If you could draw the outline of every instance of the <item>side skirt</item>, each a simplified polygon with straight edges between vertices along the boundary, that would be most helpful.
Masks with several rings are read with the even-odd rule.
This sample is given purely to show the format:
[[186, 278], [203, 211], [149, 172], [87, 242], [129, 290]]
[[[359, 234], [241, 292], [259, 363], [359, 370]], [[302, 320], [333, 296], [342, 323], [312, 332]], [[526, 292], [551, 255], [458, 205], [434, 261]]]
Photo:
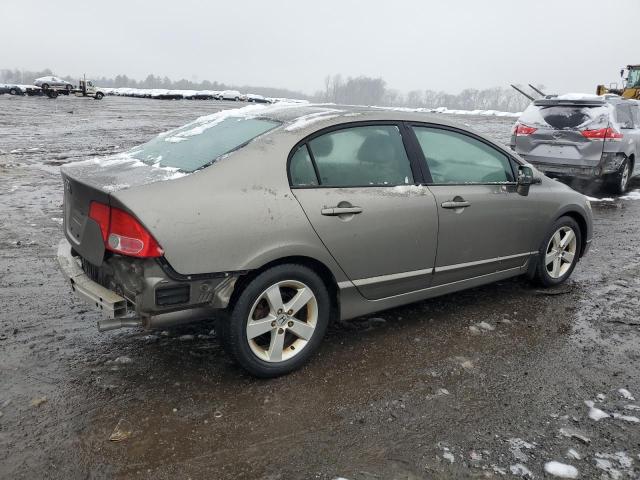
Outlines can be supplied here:
[[371, 313], [396, 307], [440, 296], [521, 275], [527, 272], [529, 266], [529, 262], [522, 266], [447, 284], [440, 285], [377, 300], [366, 300], [357, 290], [353, 284], [347, 286], [347, 282], [343, 282], [340, 287], [341, 320], [346, 320]]

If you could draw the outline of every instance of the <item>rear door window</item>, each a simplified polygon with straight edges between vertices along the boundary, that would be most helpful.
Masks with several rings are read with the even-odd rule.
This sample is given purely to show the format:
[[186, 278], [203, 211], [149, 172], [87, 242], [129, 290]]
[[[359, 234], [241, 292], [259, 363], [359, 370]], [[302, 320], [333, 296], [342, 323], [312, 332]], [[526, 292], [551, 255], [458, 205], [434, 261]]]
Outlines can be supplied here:
[[399, 128], [394, 125], [375, 125], [340, 129], [312, 139], [308, 144], [319, 174], [321, 185], [335, 187], [362, 186], [387, 186], [412, 184], [414, 180]]
[[617, 104], [616, 107], [616, 119], [621, 128], [630, 129], [634, 128], [634, 124], [632, 115], [631, 110], [631, 106], [627, 104]]
[[640, 128], [640, 105], [636, 105], [632, 106], [632, 114], [634, 122], [635, 127], [636, 129]]
[[480, 184], [514, 182], [514, 176], [508, 156], [483, 142], [464, 134], [449, 130], [415, 126], [413, 128], [426, 160], [434, 184]]
[[187, 172], [192, 172], [210, 164], [222, 156], [242, 147], [256, 137], [276, 128], [280, 123], [272, 120], [238, 117], [214, 118], [209, 121], [198, 120], [180, 128], [161, 134], [149, 142], [130, 150], [128, 154], [132, 157], [150, 165], [174, 168]]
[[307, 145], [305, 144], [298, 148], [294, 155], [291, 157], [290, 166], [289, 165], [290, 171], [291, 185], [301, 187], [310, 186], [317, 186], [318, 182], [315, 170], [311, 158], [309, 154]]

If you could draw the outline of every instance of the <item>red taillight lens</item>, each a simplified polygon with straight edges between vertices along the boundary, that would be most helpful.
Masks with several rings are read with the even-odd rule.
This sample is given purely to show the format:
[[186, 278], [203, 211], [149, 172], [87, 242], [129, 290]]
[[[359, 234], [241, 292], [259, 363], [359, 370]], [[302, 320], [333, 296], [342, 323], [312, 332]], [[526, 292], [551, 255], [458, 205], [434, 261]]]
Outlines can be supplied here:
[[106, 249], [121, 254], [143, 258], [158, 257], [163, 256], [163, 251], [158, 243], [151, 235], [133, 216], [122, 210], [97, 202], [92, 202], [90, 206], [89, 217], [96, 221], [100, 226]]
[[515, 127], [514, 132], [516, 136], [525, 136], [530, 135], [537, 131], [537, 128], [527, 126], [527, 125], [517, 123]]
[[109, 228], [110, 218], [110, 206], [97, 202], [91, 202], [90, 206], [89, 217], [94, 220], [99, 224], [102, 233], [103, 241], [105, 242], [107, 241]]
[[603, 140], [618, 141], [623, 138], [623, 134], [619, 132], [615, 129], [611, 127], [601, 129], [593, 130], [585, 130], [581, 131], [582, 136], [591, 140]]

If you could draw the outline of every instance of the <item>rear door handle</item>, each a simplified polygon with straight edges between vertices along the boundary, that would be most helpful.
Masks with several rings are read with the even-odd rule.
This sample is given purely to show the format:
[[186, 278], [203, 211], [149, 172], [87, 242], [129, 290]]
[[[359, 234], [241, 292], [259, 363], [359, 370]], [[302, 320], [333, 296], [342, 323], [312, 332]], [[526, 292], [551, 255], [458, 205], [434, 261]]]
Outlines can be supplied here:
[[470, 206], [470, 203], [467, 201], [448, 201], [441, 204], [442, 208], [453, 209], [461, 208], [465, 208]]
[[361, 207], [354, 206], [350, 207], [339, 207], [323, 208], [320, 213], [325, 216], [336, 216], [350, 214], [358, 214], [363, 212], [363, 209]]

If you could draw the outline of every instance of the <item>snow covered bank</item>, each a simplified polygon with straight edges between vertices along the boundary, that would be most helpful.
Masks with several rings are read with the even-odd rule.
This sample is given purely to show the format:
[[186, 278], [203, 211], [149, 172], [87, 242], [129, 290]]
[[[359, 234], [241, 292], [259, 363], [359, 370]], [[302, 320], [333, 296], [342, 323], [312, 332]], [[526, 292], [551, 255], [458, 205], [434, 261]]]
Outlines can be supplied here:
[[[222, 92], [211, 90], [179, 90], [157, 89], [125, 88], [109, 88], [101, 88], [107, 95], [124, 96], [142, 98], [173, 98], [196, 99], [207, 99], [218, 98]], [[346, 105], [344, 106], [379, 108], [380, 109], [410, 112], [432, 113], [462, 115], [489, 116], [501, 117], [518, 118], [523, 112], [508, 112], [493, 110], [481, 110], [483, 109], [470, 110], [450, 109], [446, 107], [428, 108], [394, 107], [358, 105]], [[304, 104], [311, 103], [307, 100], [284, 98], [269, 98], [265, 100], [275, 103], [280, 102]], [[242, 95], [249, 101], [259, 98], [266, 98], [259, 95], [251, 94]], [[322, 104], [325, 105], [335, 105], [340, 106], [337, 104]]]

